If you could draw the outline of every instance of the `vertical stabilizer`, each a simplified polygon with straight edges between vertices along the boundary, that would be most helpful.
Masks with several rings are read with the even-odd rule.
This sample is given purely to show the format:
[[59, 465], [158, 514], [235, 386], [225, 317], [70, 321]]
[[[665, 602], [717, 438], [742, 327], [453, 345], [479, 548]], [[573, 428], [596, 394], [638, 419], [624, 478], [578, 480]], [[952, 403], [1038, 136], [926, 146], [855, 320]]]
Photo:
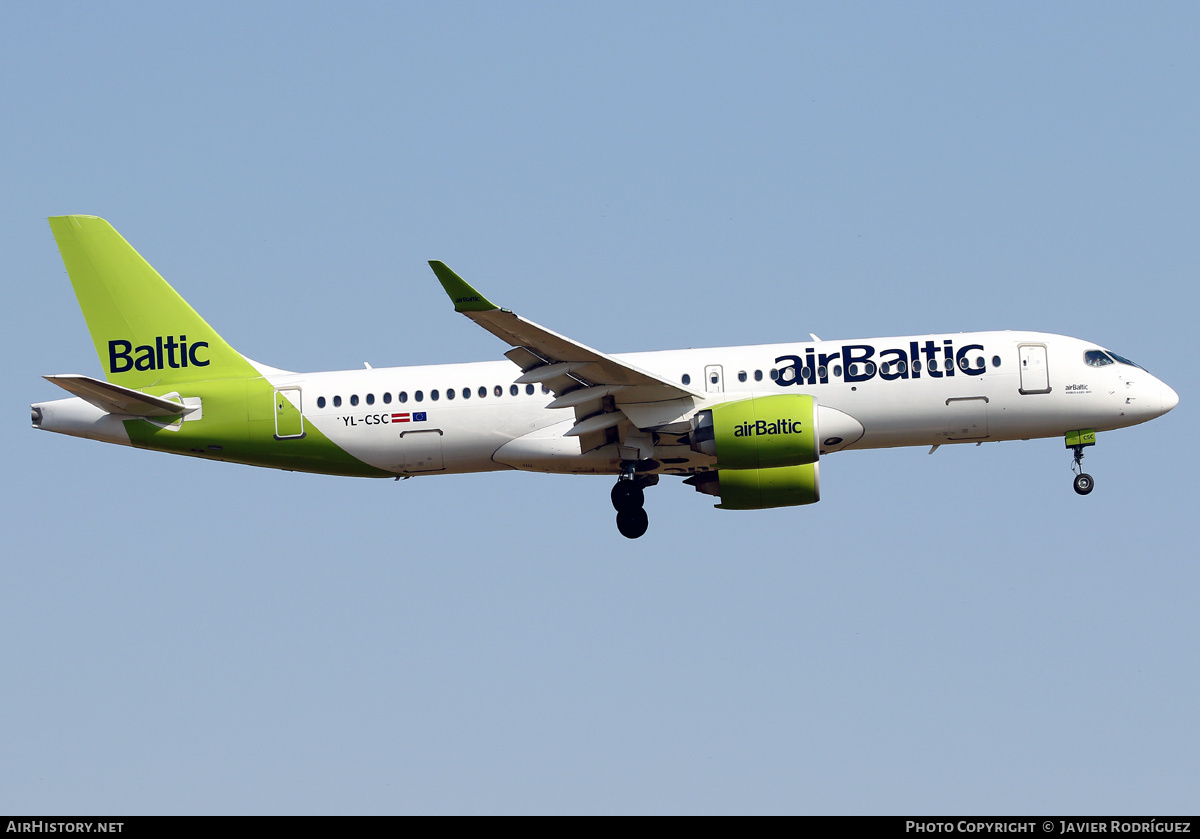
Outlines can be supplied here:
[[259, 376], [253, 366], [230, 346], [170, 286], [105, 220], [91, 216], [71, 215], [48, 219], [108, 381], [133, 389], [174, 383]]

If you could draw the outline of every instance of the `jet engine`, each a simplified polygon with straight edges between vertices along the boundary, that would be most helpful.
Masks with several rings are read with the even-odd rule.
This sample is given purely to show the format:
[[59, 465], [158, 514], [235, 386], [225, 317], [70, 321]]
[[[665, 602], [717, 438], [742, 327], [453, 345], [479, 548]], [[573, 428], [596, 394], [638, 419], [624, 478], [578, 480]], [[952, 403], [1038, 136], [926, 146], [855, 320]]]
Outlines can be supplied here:
[[718, 509], [751, 510], [816, 503], [820, 498], [819, 463], [785, 467], [741, 470], [727, 469], [697, 474], [683, 481], [700, 492], [718, 497], [722, 503], [715, 505]]
[[700, 492], [720, 497], [720, 509], [753, 509], [810, 504], [819, 500], [819, 440], [816, 399], [810, 394], [768, 396], [723, 403], [697, 413], [693, 419], [690, 445], [693, 450], [717, 458], [716, 471], [698, 474], [686, 480]]

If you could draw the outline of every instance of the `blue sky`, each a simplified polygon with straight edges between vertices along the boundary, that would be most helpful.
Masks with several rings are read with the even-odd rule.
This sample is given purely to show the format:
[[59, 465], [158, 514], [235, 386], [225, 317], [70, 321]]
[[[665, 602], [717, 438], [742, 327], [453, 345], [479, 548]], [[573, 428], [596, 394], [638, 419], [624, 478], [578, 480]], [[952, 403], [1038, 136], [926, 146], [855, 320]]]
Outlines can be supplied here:
[[[104, 4], [7, 4], [0, 13], [4, 287], [3, 517], [10, 546], [0, 566], [0, 811], [56, 813], [426, 813], [430, 812], [1169, 813], [1196, 809], [1199, 675], [1194, 451], [1186, 434], [1198, 382], [1190, 347], [1197, 309], [1200, 10], [1184, 3], [836, 4]], [[731, 514], [674, 481], [648, 492], [649, 534], [631, 543], [614, 532], [607, 480], [511, 474], [372, 481], [282, 473], [152, 454], [30, 431], [25, 406], [60, 395], [41, 374], [101, 371], [44, 218], [65, 212], [103, 215], [240, 351], [269, 365], [305, 370], [497, 359], [505, 347], [451, 311], [425, 260], [442, 259], [499, 304], [586, 343], [612, 352], [969, 330], [1035, 329], [1083, 337], [1137, 360], [1180, 392], [1180, 407], [1151, 424], [1102, 435], [1086, 461], [1098, 487], [1086, 500], [1070, 491], [1070, 457], [1059, 440], [837, 454], [822, 464], [823, 500], [813, 507]]]

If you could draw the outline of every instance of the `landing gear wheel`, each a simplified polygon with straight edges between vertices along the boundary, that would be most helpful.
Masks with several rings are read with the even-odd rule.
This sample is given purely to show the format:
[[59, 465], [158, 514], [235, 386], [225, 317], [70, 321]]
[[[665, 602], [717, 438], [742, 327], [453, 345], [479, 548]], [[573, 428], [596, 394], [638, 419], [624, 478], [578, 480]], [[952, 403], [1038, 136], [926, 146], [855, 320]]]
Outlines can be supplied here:
[[1080, 495], [1087, 495], [1094, 489], [1094, 481], [1092, 477], [1085, 473], [1081, 473], [1075, 476], [1073, 483], [1074, 491]]
[[637, 508], [618, 511], [616, 519], [618, 529], [621, 535], [629, 539], [636, 539], [644, 535], [648, 528], [648, 517], [643, 508]]
[[610, 493], [610, 497], [614, 508], [617, 512], [640, 509], [644, 504], [644, 493], [642, 485], [632, 480], [620, 480], [613, 487]]

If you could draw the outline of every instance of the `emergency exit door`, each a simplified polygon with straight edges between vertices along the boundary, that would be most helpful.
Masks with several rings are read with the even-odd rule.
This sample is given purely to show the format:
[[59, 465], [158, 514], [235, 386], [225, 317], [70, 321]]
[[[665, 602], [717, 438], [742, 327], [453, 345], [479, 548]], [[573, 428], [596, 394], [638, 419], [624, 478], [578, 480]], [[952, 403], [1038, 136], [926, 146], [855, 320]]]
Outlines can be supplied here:
[[705, 386], [706, 392], [715, 393], [723, 392], [723, 371], [721, 365], [710, 365], [705, 368]]

